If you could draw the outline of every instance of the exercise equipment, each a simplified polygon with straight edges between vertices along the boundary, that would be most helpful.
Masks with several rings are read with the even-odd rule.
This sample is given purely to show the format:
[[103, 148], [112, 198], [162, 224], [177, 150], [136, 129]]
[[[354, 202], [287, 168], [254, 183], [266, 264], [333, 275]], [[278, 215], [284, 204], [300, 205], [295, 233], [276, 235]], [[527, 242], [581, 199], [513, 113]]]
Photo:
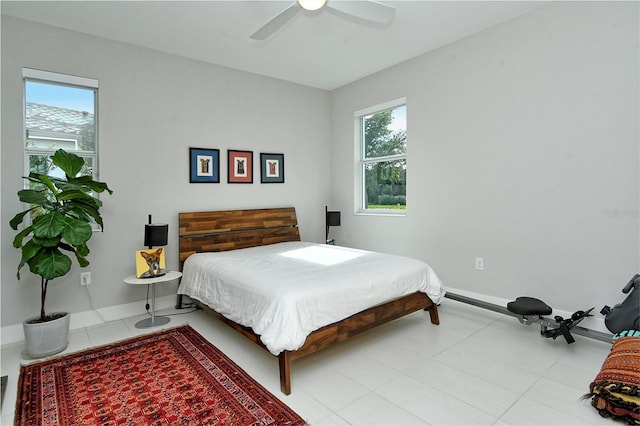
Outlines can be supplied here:
[[640, 330], [640, 274], [635, 274], [622, 290], [622, 293], [628, 294], [624, 301], [611, 308], [605, 305], [600, 312], [605, 318], [605, 326], [613, 333], [619, 333], [626, 330]]
[[566, 319], [561, 316], [554, 316], [553, 321], [543, 315], [551, 315], [553, 309], [538, 299], [529, 297], [519, 297], [514, 301], [507, 303], [507, 309], [514, 314], [516, 314], [520, 322], [525, 325], [530, 325], [535, 323], [539, 323], [541, 328], [540, 332], [542, 336], [555, 339], [562, 334], [568, 344], [576, 342], [570, 330], [577, 326], [584, 318], [591, 316], [590, 313], [594, 308], [584, 311], [580, 310], [573, 313], [570, 318]]
[[514, 316], [524, 325], [540, 324], [541, 329], [540, 334], [546, 338], [551, 338], [555, 340], [558, 336], [562, 335], [568, 344], [576, 342], [572, 333], [610, 343], [613, 335], [585, 328], [578, 325], [584, 318], [592, 316], [591, 313], [594, 308], [589, 309], [585, 311], [580, 310], [573, 313], [570, 318], [565, 318], [557, 315], [552, 318], [546, 317], [552, 314], [552, 308], [542, 301], [538, 299], [530, 297], [519, 297], [515, 300], [507, 303], [507, 307], [502, 306], [458, 294], [447, 292], [444, 297], [457, 301], [507, 315]]

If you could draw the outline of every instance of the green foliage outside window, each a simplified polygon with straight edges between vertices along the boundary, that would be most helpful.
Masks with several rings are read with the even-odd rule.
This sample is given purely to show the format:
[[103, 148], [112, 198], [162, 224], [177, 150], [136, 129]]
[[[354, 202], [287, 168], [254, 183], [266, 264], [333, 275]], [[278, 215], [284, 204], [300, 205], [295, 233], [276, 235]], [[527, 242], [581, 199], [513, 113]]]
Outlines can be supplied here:
[[364, 206], [368, 209], [406, 209], [406, 129], [393, 130], [392, 125], [394, 108], [373, 114], [363, 118], [364, 148], [364, 174], [365, 194]]

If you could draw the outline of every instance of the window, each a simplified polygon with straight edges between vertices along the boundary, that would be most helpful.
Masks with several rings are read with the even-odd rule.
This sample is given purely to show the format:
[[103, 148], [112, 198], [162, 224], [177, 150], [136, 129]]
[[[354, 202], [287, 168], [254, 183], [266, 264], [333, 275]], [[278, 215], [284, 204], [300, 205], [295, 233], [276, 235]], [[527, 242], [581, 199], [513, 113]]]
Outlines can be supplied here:
[[56, 176], [62, 173], [54, 167], [49, 157], [59, 149], [72, 152], [86, 160], [86, 169], [80, 173], [93, 175], [97, 179], [98, 166], [97, 149], [97, 97], [98, 81], [91, 79], [31, 69], [23, 68], [24, 94], [25, 175], [34, 172]]
[[356, 178], [356, 190], [357, 198], [356, 211], [361, 213], [396, 214], [404, 214], [406, 207], [406, 100], [404, 98], [356, 112], [356, 140], [358, 164]]

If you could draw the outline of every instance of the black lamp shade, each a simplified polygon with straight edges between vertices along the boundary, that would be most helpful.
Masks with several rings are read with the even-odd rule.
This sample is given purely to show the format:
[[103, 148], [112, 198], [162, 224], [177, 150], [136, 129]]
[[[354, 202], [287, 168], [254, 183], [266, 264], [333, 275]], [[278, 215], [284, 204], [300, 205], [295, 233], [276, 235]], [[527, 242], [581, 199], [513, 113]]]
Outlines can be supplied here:
[[168, 224], [145, 224], [145, 230], [144, 245], [150, 248], [154, 246], [166, 246], [168, 241]]
[[327, 211], [326, 214], [326, 225], [329, 226], [340, 226], [341, 212], [339, 211]]

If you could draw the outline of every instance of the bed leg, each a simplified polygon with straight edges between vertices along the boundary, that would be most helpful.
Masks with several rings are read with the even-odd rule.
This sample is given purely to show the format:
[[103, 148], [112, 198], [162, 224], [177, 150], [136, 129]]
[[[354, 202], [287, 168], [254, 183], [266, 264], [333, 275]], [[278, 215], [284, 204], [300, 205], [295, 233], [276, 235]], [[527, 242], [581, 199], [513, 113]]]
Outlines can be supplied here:
[[279, 361], [280, 379], [280, 384], [281, 390], [285, 395], [289, 395], [291, 392], [291, 382], [290, 365], [291, 357], [289, 351], [282, 351], [278, 356]]
[[429, 311], [431, 322], [432, 324], [439, 325], [439, 323], [440, 325], [438, 312], [436, 304], [432, 304], [427, 308], [425, 308]]

